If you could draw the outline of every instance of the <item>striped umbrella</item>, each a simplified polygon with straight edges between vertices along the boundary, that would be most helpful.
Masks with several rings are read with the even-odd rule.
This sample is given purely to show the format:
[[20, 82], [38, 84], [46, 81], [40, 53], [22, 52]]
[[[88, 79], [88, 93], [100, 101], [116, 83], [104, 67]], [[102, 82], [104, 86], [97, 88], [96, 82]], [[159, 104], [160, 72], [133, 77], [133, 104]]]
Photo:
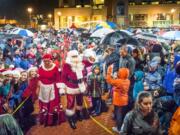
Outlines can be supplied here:
[[116, 29], [117, 27], [117, 25], [113, 22], [101, 22], [100, 24], [96, 25], [96, 30], [101, 28], [105, 28]]

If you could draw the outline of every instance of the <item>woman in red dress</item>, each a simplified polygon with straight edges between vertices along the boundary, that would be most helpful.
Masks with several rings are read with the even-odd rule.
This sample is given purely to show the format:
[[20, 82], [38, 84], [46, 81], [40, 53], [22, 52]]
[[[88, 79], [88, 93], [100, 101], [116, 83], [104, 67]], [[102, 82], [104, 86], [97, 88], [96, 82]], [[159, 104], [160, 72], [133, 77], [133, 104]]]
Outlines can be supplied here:
[[49, 54], [45, 54], [43, 57], [43, 62], [41, 66], [38, 70], [39, 78], [38, 87], [39, 85], [38, 92], [37, 90], [39, 97], [38, 95], [40, 110], [39, 114], [40, 118], [40, 123], [49, 126], [56, 124], [60, 124], [60, 123], [65, 121], [65, 116], [63, 110], [62, 112], [62, 107], [60, 104], [60, 98], [57, 86], [56, 86], [57, 84], [60, 80], [60, 74], [57, 67], [52, 61], [52, 56]]

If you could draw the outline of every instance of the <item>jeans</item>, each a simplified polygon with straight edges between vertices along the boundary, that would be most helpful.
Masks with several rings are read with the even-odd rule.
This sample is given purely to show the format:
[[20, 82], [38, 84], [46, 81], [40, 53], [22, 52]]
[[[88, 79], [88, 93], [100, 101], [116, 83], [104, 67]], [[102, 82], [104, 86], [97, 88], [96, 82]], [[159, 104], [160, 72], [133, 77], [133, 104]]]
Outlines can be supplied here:
[[123, 121], [127, 111], [127, 106], [115, 106], [114, 110], [116, 123], [117, 128], [120, 132], [121, 127], [123, 123]]
[[92, 97], [93, 110], [94, 110], [96, 114], [100, 114], [101, 112], [101, 97], [94, 98]]

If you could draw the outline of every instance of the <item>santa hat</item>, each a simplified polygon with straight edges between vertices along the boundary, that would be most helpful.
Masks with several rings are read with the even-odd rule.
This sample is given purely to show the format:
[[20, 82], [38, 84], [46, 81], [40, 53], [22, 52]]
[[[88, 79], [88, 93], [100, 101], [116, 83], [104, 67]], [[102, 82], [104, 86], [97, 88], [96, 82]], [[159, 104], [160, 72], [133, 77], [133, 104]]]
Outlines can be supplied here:
[[91, 49], [86, 49], [84, 52], [84, 57], [88, 58], [91, 57], [96, 58], [96, 53]]
[[67, 53], [66, 62], [67, 63], [71, 64], [71, 60], [73, 56], [77, 56], [80, 62], [81, 60], [82, 62], [82, 59], [79, 55], [78, 51], [76, 50], [72, 50]]
[[46, 59], [52, 60], [52, 55], [50, 54], [44, 54], [43, 59], [43, 60]]
[[32, 52], [28, 54], [27, 53], [28, 58], [35, 58], [35, 56]]
[[16, 77], [20, 78], [21, 74], [20, 76], [20, 71], [18, 70], [14, 70], [12, 71], [13, 77]]
[[6, 76], [7, 75], [13, 75], [13, 71], [11, 70], [7, 70], [3, 72], [2, 71], [2, 75]]

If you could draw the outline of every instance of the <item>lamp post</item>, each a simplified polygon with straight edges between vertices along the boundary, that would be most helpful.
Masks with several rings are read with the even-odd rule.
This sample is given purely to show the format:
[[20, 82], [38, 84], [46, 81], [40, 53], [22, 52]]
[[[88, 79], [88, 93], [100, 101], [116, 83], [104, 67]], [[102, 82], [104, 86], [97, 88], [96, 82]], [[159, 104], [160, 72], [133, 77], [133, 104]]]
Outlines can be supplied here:
[[30, 6], [28, 9], [27, 7], [28, 14], [29, 12], [29, 17], [30, 25], [31, 27], [31, 15], [33, 10]]
[[61, 16], [62, 14], [63, 13], [59, 12], [57, 14], [59, 18], [59, 30], [61, 26]]
[[48, 14], [48, 17], [50, 21], [50, 27], [52, 24], [52, 14]]
[[173, 15], [176, 10], [173, 8], [172, 8], [170, 12], [171, 12], [171, 24], [173, 24]]

